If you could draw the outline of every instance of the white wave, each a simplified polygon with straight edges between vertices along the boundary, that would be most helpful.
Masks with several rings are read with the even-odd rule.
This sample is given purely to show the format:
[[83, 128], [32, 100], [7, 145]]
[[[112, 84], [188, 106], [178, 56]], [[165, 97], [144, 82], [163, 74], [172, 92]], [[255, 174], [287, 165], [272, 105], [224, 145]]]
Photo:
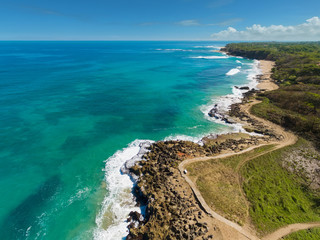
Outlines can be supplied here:
[[167, 137], [164, 140], [164, 141], [175, 140], [190, 141], [201, 145], [202, 144], [201, 139], [205, 136], [203, 135], [197, 137], [193, 137], [185, 135], [171, 135]]
[[216, 107], [219, 113], [225, 114], [229, 111], [232, 104], [239, 103], [241, 102], [242, 98], [243, 97], [242, 92], [240, 89], [233, 87], [232, 88], [232, 94], [224, 95], [226, 96], [221, 96], [217, 98], [212, 99], [211, 103], [208, 104], [201, 107], [201, 111], [205, 114], [206, 118], [210, 120], [213, 120], [214, 118], [208, 116], [209, 111], [215, 107]]
[[159, 48], [155, 50], [160, 51], [191, 51], [193, 50], [185, 49], [163, 49]]
[[234, 87], [232, 89], [232, 94], [230, 94], [216, 98], [212, 99], [210, 103], [206, 105], [201, 106], [200, 109], [203, 113], [205, 118], [210, 121], [227, 126], [230, 128], [226, 130], [218, 133], [221, 134], [242, 132], [246, 132], [243, 127], [240, 123], [228, 124], [226, 122], [219, 118], [217, 119], [208, 115], [211, 109], [216, 108], [218, 113], [222, 116], [222, 115], [227, 116], [228, 113], [232, 104], [239, 103], [241, 102], [243, 97], [242, 92], [241, 90]]
[[236, 63], [242, 64], [243, 63], [239, 60], [236, 60]]
[[236, 67], [238, 68], [234, 68], [230, 70], [226, 73], [227, 76], [231, 76], [236, 74], [240, 72], [241, 67]]
[[259, 64], [260, 64], [258, 60], [254, 60], [254, 63], [251, 64], [252, 67], [248, 70], [247, 71], [247, 78], [249, 81], [247, 85], [250, 89], [255, 88], [257, 87], [258, 83], [257, 79], [257, 75], [261, 75], [262, 74], [262, 70], [260, 69]]
[[195, 56], [197, 57], [192, 57], [190, 58], [199, 59], [225, 59], [230, 57], [226, 56]]
[[[242, 103], [243, 93], [248, 90], [242, 90], [239, 88], [232, 86], [232, 94], [230, 94], [212, 99], [210, 103], [206, 105], [201, 106], [200, 110], [203, 112], [204, 116], [207, 120], [226, 125], [228, 125], [233, 128], [228, 132], [246, 132], [243, 128], [241, 124], [237, 123], [230, 125], [225, 123], [222, 119], [217, 119], [208, 115], [211, 109], [216, 108], [218, 113], [222, 115], [226, 115], [230, 109], [231, 105], [237, 103]], [[261, 73], [259, 66], [259, 61], [254, 59], [254, 63], [250, 64], [252, 66], [250, 69], [246, 70], [248, 83], [241, 86], [247, 86], [251, 89], [256, 87], [258, 83], [256, 76]], [[240, 66], [235, 69], [240, 69]]]
[[[96, 218], [97, 227], [94, 231], [94, 239], [99, 240], [106, 240], [121, 239], [127, 236], [128, 232], [126, 219], [131, 211], [141, 212], [140, 208], [136, 206], [135, 198], [131, 192], [134, 184], [129, 175], [121, 172], [120, 169], [124, 169], [132, 165], [136, 161], [140, 160], [142, 155], [146, 152], [146, 146], [150, 146], [153, 141], [141, 140], [136, 140], [128, 145], [128, 147], [118, 151], [106, 161], [105, 170], [105, 178], [108, 193], [102, 204], [102, 208]], [[128, 160], [129, 164], [125, 165]]]
[[207, 46], [194, 46], [194, 48], [210, 48], [219, 49], [219, 50], [224, 47], [219, 46], [209, 45]]

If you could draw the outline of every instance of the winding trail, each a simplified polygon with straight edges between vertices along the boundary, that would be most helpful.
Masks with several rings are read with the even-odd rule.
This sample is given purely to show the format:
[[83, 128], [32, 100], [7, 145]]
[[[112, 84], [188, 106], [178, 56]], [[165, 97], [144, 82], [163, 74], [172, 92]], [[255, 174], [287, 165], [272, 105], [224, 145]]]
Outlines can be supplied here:
[[320, 222], [316, 222], [312, 223], [302, 223], [292, 224], [285, 227], [281, 228], [270, 234], [262, 238], [262, 240], [272, 240], [279, 239], [285, 236], [297, 231], [304, 230], [317, 227], [320, 227]]
[[[234, 152], [230, 152], [211, 157], [203, 157], [188, 159], [180, 163], [178, 167], [180, 172], [182, 176], [190, 186], [200, 206], [205, 212], [213, 217], [219, 221], [231, 227], [244, 236], [248, 239], [255, 240], [259, 240], [259, 239], [254, 232], [244, 228], [237, 224], [227, 219], [211, 209], [206, 202], [195, 184], [188, 176], [184, 171], [189, 164], [202, 161], [206, 161], [214, 159], [219, 159], [241, 154], [248, 152], [256, 148], [266, 145], [274, 144], [275, 146], [272, 148], [256, 155], [252, 157], [246, 159], [238, 164], [236, 171], [238, 172], [245, 163], [255, 158], [265, 154], [276, 150], [293, 144], [297, 142], [297, 137], [293, 133], [286, 131], [280, 126], [273, 123], [269, 121], [258, 117], [251, 114], [249, 110], [255, 104], [259, 103], [259, 101], [255, 100], [249, 103], [241, 105], [241, 110], [247, 114], [252, 118], [262, 123], [267, 126], [275, 132], [278, 136], [282, 136], [280, 141], [275, 141], [267, 143], [260, 144], [246, 149], [236, 153]], [[288, 225], [279, 229], [272, 233], [260, 239], [262, 240], [277, 240], [289, 234], [300, 230], [312, 228], [316, 227], [320, 227], [320, 222], [314, 222], [310, 223], [299, 223]], [[269, 81], [269, 83], [264, 82], [264, 87], [269, 86], [268, 90], [273, 90], [277, 88], [275, 84], [270, 82], [270, 78], [269, 76], [265, 81]]]

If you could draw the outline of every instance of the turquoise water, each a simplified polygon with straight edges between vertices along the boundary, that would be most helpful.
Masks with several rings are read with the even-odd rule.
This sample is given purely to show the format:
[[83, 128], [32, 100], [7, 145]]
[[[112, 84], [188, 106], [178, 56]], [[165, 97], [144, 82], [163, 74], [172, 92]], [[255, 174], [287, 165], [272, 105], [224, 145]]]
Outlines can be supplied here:
[[[208, 133], [226, 131], [231, 127], [209, 121], [202, 110], [217, 97], [232, 93], [232, 86], [246, 84], [253, 61], [231, 57], [219, 58], [212, 58], [212, 56], [225, 57], [221, 54], [211, 51], [227, 44], [222, 42], [0, 42], [0, 135], [2, 140], [0, 144], [0, 239], [92, 239], [97, 229], [102, 232], [114, 224], [114, 219], [104, 215], [103, 224], [96, 222], [110, 190], [109, 183], [105, 178], [105, 161], [117, 151], [127, 147], [135, 139], [163, 140], [167, 137], [200, 137]], [[233, 75], [225, 75], [228, 71], [241, 66], [240, 72]]]

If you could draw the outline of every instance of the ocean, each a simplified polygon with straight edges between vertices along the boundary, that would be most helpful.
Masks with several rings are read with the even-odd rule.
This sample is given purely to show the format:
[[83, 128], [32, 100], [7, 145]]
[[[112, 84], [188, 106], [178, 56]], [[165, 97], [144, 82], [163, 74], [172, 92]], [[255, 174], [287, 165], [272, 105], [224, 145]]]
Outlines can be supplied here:
[[233, 86], [255, 86], [254, 76], [259, 75], [258, 62], [242, 58], [232, 57], [216, 51], [227, 42], [147, 41], [56, 41], [1, 41], [0, 46], [0, 190], [0, 239], [122, 239], [127, 235], [126, 218], [131, 210], [141, 211], [136, 206], [131, 192], [133, 184], [129, 176], [119, 171], [125, 162], [138, 154], [143, 143], [168, 139], [183, 139], [197, 142], [206, 134], [238, 131], [241, 127], [237, 125], [228, 125], [218, 120], [210, 119], [207, 114], [214, 104], [226, 109], [232, 102], [239, 101], [242, 92]]

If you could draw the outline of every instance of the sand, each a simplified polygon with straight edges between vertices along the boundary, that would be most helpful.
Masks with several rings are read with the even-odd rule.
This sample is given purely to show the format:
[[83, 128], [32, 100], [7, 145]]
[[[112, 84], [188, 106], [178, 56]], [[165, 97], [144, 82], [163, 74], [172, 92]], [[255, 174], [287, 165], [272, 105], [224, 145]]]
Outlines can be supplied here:
[[260, 89], [262, 89], [268, 91], [274, 90], [278, 88], [278, 87], [271, 78], [272, 71], [271, 73], [271, 71], [274, 66], [275, 63], [273, 61], [261, 60], [259, 62], [259, 68], [261, 69], [262, 73], [261, 79], [258, 85], [256, 86]]

